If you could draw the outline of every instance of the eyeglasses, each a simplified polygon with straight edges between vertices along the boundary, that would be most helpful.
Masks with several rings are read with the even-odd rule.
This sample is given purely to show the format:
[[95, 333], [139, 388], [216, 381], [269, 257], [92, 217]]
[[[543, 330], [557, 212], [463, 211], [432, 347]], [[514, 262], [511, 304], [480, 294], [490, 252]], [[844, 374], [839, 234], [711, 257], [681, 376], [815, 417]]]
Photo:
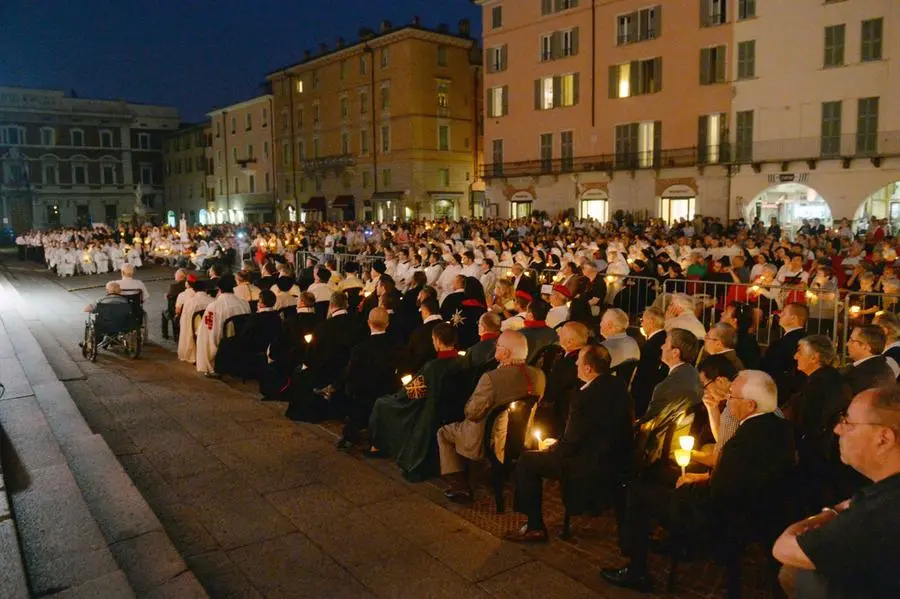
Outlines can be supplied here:
[[889, 426], [879, 422], [852, 422], [848, 420], [848, 415], [846, 411], [840, 414], [838, 422], [839, 425], [850, 427], [863, 426]]

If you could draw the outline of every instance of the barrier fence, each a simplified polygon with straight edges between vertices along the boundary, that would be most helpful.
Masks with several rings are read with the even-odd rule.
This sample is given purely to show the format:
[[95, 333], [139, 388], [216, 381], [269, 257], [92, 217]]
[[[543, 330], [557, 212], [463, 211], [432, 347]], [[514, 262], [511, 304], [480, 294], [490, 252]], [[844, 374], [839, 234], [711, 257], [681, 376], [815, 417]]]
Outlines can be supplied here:
[[858, 292], [848, 292], [844, 300], [844, 306], [842, 322], [842, 329], [838, 348], [843, 361], [847, 363], [852, 362], [847, 352], [847, 342], [854, 327], [872, 323], [875, 316], [885, 312], [890, 312], [900, 315], [900, 300], [899, 296], [880, 293]]

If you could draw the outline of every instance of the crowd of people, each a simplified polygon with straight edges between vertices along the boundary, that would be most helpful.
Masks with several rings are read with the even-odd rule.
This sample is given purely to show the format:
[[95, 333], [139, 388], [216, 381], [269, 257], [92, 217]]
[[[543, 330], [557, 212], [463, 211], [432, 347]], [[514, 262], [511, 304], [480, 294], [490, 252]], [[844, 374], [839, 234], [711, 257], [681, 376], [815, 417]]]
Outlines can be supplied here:
[[[205, 277], [184, 268], [176, 272], [162, 326], [178, 337], [178, 357], [208, 376], [228, 375], [258, 380], [262, 399], [287, 401], [286, 417], [303, 421], [338, 420], [343, 426], [337, 449], [395, 461], [409, 481], [442, 478], [450, 501], [472, 501], [471, 465], [486, 459], [514, 462], [514, 509], [528, 517], [524, 528], [506, 536], [514, 542], [547, 542], [542, 511], [545, 479], [559, 480], [567, 515], [613, 508], [625, 565], [601, 572], [613, 584], [644, 591], [652, 587], [647, 557], [660, 524], [668, 547], [697, 542], [726, 545], [725, 556], [751, 538], [769, 543], [782, 568], [782, 585], [801, 596], [899, 596], [900, 584], [895, 558], [900, 530], [896, 507], [900, 491], [900, 320], [891, 308], [897, 289], [895, 239], [876, 222], [865, 236], [854, 236], [846, 221], [826, 230], [818, 222], [805, 223], [794, 240], [782, 239], [778, 225], [698, 219], [669, 226], [658, 220], [601, 224], [560, 218], [371, 225], [335, 222], [202, 232], [223, 242], [248, 238], [248, 257], [232, 275], [229, 260], [214, 263]], [[805, 292], [825, 288], [835, 305], [847, 291], [880, 292], [877, 302], [860, 306], [846, 341], [847, 364], [841, 369], [835, 338], [812, 323], [826, 319]], [[690, 286], [700, 280], [741, 288], [759, 285], [772, 301], [767, 304], [725, 291], [714, 303], [698, 302]], [[675, 282], [671, 293], [647, 294], [667, 281]], [[686, 461], [676, 448], [682, 439], [691, 439]], [[772, 323], [761, 347], [756, 328]], [[636, 294], [647, 301], [622, 301]]]

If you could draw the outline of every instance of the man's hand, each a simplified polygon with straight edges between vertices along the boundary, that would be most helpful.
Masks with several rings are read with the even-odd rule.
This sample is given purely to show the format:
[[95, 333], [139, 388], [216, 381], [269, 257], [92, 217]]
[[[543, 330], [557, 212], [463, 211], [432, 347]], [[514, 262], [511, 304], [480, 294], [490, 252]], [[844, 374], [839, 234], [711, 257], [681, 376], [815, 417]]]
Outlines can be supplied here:
[[690, 484], [704, 481], [709, 480], [710, 475], [707, 473], [688, 473], [678, 478], [676, 484], [676, 488], [680, 488], [682, 486], [686, 484]]

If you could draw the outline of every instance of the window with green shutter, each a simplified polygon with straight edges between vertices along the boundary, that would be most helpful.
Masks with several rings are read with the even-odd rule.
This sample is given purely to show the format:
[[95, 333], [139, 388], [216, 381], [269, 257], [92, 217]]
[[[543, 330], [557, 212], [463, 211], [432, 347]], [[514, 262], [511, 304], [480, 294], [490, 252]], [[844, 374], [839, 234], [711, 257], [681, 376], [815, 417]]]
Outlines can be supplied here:
[[856, 144], [857, 154], [872, 155], [877, 154], [878, 123], [879, 101], [878, 96], [869, 98], [863, 98], [858, 100], [858, 110]]
[[755, 17], [756, 0], [738, 0], [738, 19], [742, 20]]
[[755, 77], [755, 39], [738, 43], [738, 68], [737, 79], [745, 79]]
[[831, 158], [840, 156], [841, 150], [842, 106], [842, 101], [831, 101], [822, 103], [821, 122], [821, 140], [820, 155], [824, 158]]
[[545, 133], [540, 135], [540, 149], [541, 171], [545, 173], [549, 173], [552, 172], [553, 166], [553, 133]]
[[839, 25], [829, 26], [825, 28], [824, 37], [824, 66], [829, 67], [842, 66], [844, 63], [845, 26], [844, 23]]
[[560, 133], [561, 151], [561, 163], [560, 167], [562, 172], [567, 172], [573, 170], [574, 160], [574, 154], [573, 131], [565, 131]]
[[707, 48], [701, 48], [700, 61], [700, 84], [705, 85], [724, 82], [726, 79], [726, 45]]
[[861, 47], [860, 60], [863, 62], [881, 60], [882, 56], [883, 22], [883, 18], [869, 19], [861, 23]]
[[735, 157], [737, 162], [750, 162], [753, 158], [753, 130], [754, 114], [752, 110], [747, 111], [740, 111], [736, 113]]

